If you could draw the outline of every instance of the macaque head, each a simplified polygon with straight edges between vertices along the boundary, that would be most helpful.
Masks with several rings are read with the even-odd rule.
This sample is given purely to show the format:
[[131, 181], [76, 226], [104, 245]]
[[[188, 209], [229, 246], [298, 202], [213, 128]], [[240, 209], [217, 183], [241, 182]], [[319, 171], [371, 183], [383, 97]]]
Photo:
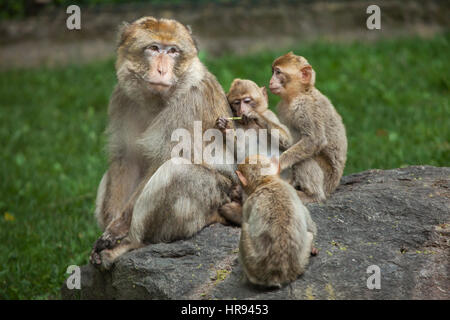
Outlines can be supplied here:
[[119, 84], [132, 94], [133, 88], [139, 88], [142, 92], [154, 95], [164, 95], [170, 92], [177, 84], [191, 64], [197, 57], [197, 50], [189, 28], [174, 20], [164, 19], [158, 19], [151, 17], [144, 17], [130, 24], [124, 24], [119, 33], [119, 40], [116, 67]]
[[247, 115], [249, 112], [254, 111], [261, 113], [268, 109], [268, 99], [267, 92], [265, 87], [258, 87], [257, 84], [250, 80], [235, 79], [232, 83], [229, 91], [227, 95], [227, 98], [232, 110], [234, 116], [240, 117], [243, 115]]
[[270, 159], [263, 155], [253, 155], [246, 158], [244, 163], [238, 165], [236, 173], [244, 189], [252, 188], [256, 183], [262, 179], [268, 176], [279, 175], [280, 169], [279, 161], [275, 156]]
[[295, 55], [291, 51], [275, 60], [272, 65], [272, 76], [270, 81], [269, 88], [273, 94], [279, 95], [282, 98], [291, 97], [300, 91], [309, 89], [309, 88], [314, 86], [315, 82], [315, 73], [311, 66], [304, 57]]

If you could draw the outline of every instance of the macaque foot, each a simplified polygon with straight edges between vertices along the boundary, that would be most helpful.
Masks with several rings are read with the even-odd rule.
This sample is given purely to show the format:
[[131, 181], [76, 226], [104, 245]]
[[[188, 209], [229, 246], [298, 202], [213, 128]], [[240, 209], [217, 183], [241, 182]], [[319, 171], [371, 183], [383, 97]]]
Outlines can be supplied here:
[[93, 249], [97, 252], [100, 252], [105, 249], [111, 249], [115, 247], [119, 244], [122, 239], [126, 237], [126, 235], [114, 235], [107, 231], [94, 243], [94, 245]]
[[112, 256], [112, 250], [106, 249], [100, 252], [96, 252], [93, 250], [90, 257], [90, 263], [95, 267], [103, 271], [108, 270], [110, 269], [114, 261], [113, 257]]
[[115, 236], [108, 232], [105, 232], [94, 244], [93, 248], [91, 252], [90, 261], [94, 266], [98, 266], [103, 264], [104, 257], [103, 259], [104, 252], [117, 247], [125, 236]]
[[91, 252], [90, 259], [89, 259], [91, 264], [95, 266], [100, 265], [101, 263], [101, 258], [100, 253], [95, 251], [96, 250], [92, 250]]
[[221, 206], [218, 210], [219, 214], [224, 217], [227, 221], [232, 223], [238, 226], [241, 226], [242, 222], [242, 207], [241, 203], [237, 202], [230, 202]]
[[312, 246], [311, 252], [311, 256], [316, 256], [319, 252], [317, 248], [313, 247]]
[[105, 270], [109, 270], [117, 258], [127, 252], [144, 246], [144, 244], [136, 242], [132, 242], [128, 237], [118, 243], [114, 248], [110, 249], [105, 249], [97, 253], [93, 248], [90, 259], [91, 264], [103, 271]]

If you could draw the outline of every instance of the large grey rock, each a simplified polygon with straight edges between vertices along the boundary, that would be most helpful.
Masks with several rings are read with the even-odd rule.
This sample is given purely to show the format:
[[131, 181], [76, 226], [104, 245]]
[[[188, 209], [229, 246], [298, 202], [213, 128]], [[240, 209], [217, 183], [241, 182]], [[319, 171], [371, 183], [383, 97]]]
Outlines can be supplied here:
[[[110, 272], [101, 273], [90, 265], [82, 266], [81, 290], [69, 290], [63, 284], [62, 299], [234, 299], [450, 299], [449, 263], [450, 259], [450, 168], [439, 168], [427, 166], [416, 166], [394, 170], [372, 170], [344, 177], [339, 188], [326, 203], [307, 205], [318, 227], [317, 247], [320, 251], [318, 256], [312, 257], [307, 272], [290, 285], [278, 290], [261, 290], [240, 282], [242, 271], [237, 259], [240, 229], [219, 225], [209, 226], [191, 239], [169, 243], [154, 244], [126, 254], [119, 259]], [[368, 277], [367, 268], [372, 265], [378, 265], [381, 271], [381, 289], [368, 289], [367, 284]]]

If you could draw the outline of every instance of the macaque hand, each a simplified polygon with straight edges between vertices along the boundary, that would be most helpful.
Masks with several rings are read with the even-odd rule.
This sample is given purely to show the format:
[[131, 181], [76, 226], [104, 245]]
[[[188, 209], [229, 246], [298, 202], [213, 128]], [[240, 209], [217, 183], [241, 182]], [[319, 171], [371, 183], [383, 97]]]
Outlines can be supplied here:
[[260, 120], [260, 117], [258, 113], [253, 111], [247, 113], [242, 115], [242, 120], [245, 125], [249, 124], [249, 123], [253, 122], [257, 124], [259, 124]]
[[230, 125], [230, 121], [225, 117], [218, 117], [215, 124], [215, 128], [219, 130], [223, 133], [225, 133], [226, 130], [231, 128]]

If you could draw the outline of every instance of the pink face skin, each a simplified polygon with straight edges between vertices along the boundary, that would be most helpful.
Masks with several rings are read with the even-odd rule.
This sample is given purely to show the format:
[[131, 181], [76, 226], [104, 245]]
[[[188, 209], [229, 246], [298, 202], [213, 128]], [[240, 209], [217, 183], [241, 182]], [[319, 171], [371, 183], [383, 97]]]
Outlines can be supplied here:
[[276, 95], [280, 95], [282, 93], [283, 87], [282, 82], [283, 84], [283, 79], [281, 71], [278, 67], [274, 67], [273, 70], [272, 76], [269, 84], [269, 88], [272, 93]]
[[235, 111], [236, 115], [236, 116], [240, 117], [244, 115], [246, 115], [252, 110], [252, 106], [251, 105], [252, 100], [250, 97], [246, 97], [242, 99], [237, 99], [232, 102], [232, 106]]
[[150, 70], [145, 80], [150, 88], [150, 89], [159, 93], [163, 93], [169, 90], [176, 82], [176, 77], [174, 73], [174, 68], [176, 61], [180, 54], [180, 50], [174, 45], [157, 43], [153, 43], [145, 48], [144, 53], [150, 64]]

